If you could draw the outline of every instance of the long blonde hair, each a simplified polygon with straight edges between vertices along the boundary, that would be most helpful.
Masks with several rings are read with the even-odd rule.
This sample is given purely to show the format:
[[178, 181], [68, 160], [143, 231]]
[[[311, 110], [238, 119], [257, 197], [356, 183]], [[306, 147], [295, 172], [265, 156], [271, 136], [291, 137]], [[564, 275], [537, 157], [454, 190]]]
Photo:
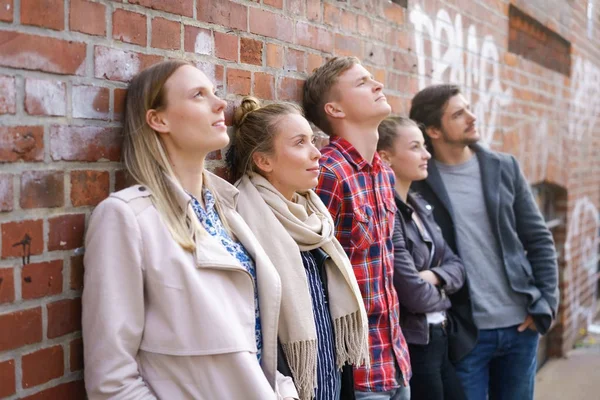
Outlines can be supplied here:
[[190, 207], [183, 211], [178, 203], [174, 194], [170, 187], [169, 178], [178, 184], [180, 183], [170, 165], [169, 158], [159, 135], [147, 124], [146, 117], [147, 111], [151, 109], [160, 110], [166, 107], [166, 91], [164, 87], [166, 82], [180, 67], [191, 64], [187, 62], [178, 60], [171, 60], [158, 63], [144, 70], [134, 77], [129, 85], [126, 99], [123, 129], [124, 140], [122, 150], [122, 159], [129, 174], [137, 183], [146, 186], [152, 194], [151, 199], [175, 241], [186, 251], [194, 252], [196, 248], [194, 239], [197, 234], [205, 232]]

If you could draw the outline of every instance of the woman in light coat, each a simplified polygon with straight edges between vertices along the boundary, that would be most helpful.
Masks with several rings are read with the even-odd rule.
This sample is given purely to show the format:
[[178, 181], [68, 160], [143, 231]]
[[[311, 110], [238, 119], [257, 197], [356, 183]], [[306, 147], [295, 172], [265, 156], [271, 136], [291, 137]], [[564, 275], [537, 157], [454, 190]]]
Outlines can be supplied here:
[[138, 184], [113, 194], [96, 208], [91, 217], [86, 237], [85, 272], [83, 299], [83, 330], [86, 390], [90, 399], [246, 399], [260, 400], [298, 397], [292, 381], [277, 372], [277, 332], [281, 294], [279, 276], [255, 237], [235, 210], [238, 194], [234, 187], [204, 169], [204, 161], [207, 154], [228, 144], [223, 112], [227, 103], [215, 96], [213, 85], [201, 71], [184, 61], [164, 61], [142, 72], [132, 80], [128, 92], [124, 125], [123, 159], [128, 172]]
[[278, 367], [281, 372], [292, 377], [302, 400], [349, 400], [355, 397], [351, 366], [368, 362], [368, 326], [362, 298], [349, 260], [334, 234], [334, 223], [326, 207], [312, 189], [317, 184], [320, 153], [314, 145], [315, 136], [298, 106], [286, 103], [277, 103], [263, 106], [253, 97], [244, 98], [234, 117], [235, 134], [227, 156], [233, 178], [240, 193], [238, 210], [260, 242], [280, 275], [282, 283], [282, 303], [279, 322], [280, 360]]

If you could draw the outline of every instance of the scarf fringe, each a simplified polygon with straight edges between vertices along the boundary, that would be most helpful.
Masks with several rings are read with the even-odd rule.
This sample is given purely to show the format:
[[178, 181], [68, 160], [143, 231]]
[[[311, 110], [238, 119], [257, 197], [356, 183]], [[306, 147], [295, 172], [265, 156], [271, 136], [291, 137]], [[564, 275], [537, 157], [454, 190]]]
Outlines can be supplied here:
[[304, 341], [282, 344], [282, 347], [287, 359], [287, 361], [293, 376], [295, 385], [301, 400], [309, 400], [313, 399], [315, 393], [315, 389], [317, 385], [317, 340], [309, 340]]
[[368, 344], [368, 329], [361, 324], [360, 311], [357, 311], [334, 320], [335, 340], [336, 360], [338, 369], [341, 369], [346, 363], [358, 366], [363, 365], [370, 368], [370, 360]]

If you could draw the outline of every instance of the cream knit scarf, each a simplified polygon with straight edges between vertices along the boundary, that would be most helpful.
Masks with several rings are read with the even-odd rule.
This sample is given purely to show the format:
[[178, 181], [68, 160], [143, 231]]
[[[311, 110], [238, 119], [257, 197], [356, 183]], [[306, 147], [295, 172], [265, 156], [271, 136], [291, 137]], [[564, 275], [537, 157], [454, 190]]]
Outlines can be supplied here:
[[282, 284], [282, 297], [278, 335], [293, 376], [301, 400], [312, 400], [317, 382], [317, 338], [309, 287], [300, 252], [321, 248], [331, 257], [326, 263], [330, 314], [334, 325], [336, 362], [339, 369], [346, 363], [357, 365], [369, 364], [368, 333], [368, 322], [361, 294], [348, 257], [334, 235], [334, 223], [326, 207], [312, 190], [295, 195], [293, 202], [287, 200], [262, 176], [252, 173], [241, 178], [237, 185], [240, 192], [238, 210], [261, 244], [280, 275]]

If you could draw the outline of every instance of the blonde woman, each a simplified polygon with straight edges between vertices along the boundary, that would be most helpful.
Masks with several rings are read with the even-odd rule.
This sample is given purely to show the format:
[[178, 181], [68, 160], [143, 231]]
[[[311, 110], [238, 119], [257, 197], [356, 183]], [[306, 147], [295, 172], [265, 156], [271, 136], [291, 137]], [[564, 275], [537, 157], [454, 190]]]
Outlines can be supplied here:
[[138, 184], [113, 194], [96, 208], [91, 217], [86, 238], [85, 269], [85, 288], [83, 294], [83, 329], [86, 388], [90, 399], [267, 399], [298, 398], [293, 382], [277, 372], [277, 338], [281, 285], [276, 271], [250, 230], [235, 210], [237, 189], [204, 169], [205, 155], [227, 145], [228, 141], [223, 113], [226, 103], [215, 95], [213, 85], [201, 71], [185, 62], [165, 61], [142, 72], [131, 81], [126, 102], [124, 129], [123, 159], [128, 172]]
[[368, 336], [367, 319], [360, 291], [347, 256], [334, 235], [334, 223], [326, 207], [311, 189], [317, 184], [320, 153], [315, 146], [313, 132], [297, 106], [290, 104], [272, 104], [262, 107], [256, 99], [249, 97], [244, 99], [235, 114], [235, 135], [227, 156], [233, 177], [240, 192], [238, 210], [258, 239], [278, 271], [282, 282], [282, 300], [279, 323], [279, 339], [281, 346], [279, 368], [281, 372], [292, 377], [302, 400], [321, 400], [354, 399], [354, 388], [350, 365], [368, 363]]

